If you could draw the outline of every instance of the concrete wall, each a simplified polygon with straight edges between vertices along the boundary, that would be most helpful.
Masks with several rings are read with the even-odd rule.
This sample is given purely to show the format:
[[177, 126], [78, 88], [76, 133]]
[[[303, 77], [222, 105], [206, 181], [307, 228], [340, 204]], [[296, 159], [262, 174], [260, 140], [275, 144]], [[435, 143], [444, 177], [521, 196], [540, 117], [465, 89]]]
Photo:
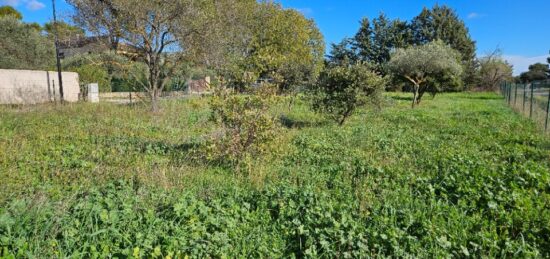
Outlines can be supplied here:
[[[57, 72], [49, 71], [19, 70], [0, 69], [0, 104], [30, 104], [43, 103], [60, 99], [58, 79]], [[79, 100], [80, 88], [78, 74], [73, 72], [62, 72], [63, 79], [64, 95], [65, 100], [71, 102], [75, 102]]]

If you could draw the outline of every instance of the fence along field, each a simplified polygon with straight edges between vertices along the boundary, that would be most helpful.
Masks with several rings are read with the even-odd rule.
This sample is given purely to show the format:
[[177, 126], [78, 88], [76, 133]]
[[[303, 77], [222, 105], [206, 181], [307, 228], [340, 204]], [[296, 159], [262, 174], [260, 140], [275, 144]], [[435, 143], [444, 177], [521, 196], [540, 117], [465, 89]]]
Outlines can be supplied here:
[[501, 91], [508, 105], [510, 105], [515, 110], [523, 115], [528, 117], [544, 129], [544, 133], [550, 133], [550, 80], [546, 80], [544, 81], [537, 81], [524, 84], [503, 82], [501, 86]]

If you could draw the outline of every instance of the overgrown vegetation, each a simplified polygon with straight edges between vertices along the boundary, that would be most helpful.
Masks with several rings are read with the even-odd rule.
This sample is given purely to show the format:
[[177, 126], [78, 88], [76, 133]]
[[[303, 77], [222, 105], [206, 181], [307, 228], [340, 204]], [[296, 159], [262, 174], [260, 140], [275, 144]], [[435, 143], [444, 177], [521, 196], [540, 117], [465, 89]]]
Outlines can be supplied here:
[[496, 94], [476, 93], [442, 95], [413, 110], [408, 107], [411, 100], [410, 95], [392, 94], [386, 96], [391, 106], [376, 113], [361, 107], [342, 128], [328, 122], [308, 109], [307, 103], [299, 99], [290, 113], [286, 103], [279, 103], [271, 111], [271, 115], [285, 118], [277, 143], [266, 152], [250, 161], [252, 170], [246, 175], [238, 174], [230, 167], [221, 167], [216, 163], [198, 163], [190, 159], [192, 147], [201, 143], [201, 137], [216, 129], [205, 99], [161, 102], [163, 112], [156, 116], [146, 115], [146, 106], [80, 105], [0, 108], [0, 256], [31, 257], [168, 257], [371, 257], [384, 256], [409, 257], [550, 257], [550, 211], [548, 207], [550, 179], [550, 140], [537, 132], [536, 126], [510, 110]]
[[242, 165], [247, 165], [253, 159], [265, 153], [273, 140], [277, 137], [279, 125], [274, 116], [269, 113], [270, 106], [273, 105], [276, 89], [274, 85], [267, 84], [263, 84], [254, 89], [249, 88], [246, 94], [238, 94], [234, 90], [225, 88], [222, 84], [216, 90], [214, 95], [210, 101], [210, 107], [212, 110], [212, 119], [219, 127], [210, 138], [204, 154], [209, 160], [232, 165], [239, 171]]

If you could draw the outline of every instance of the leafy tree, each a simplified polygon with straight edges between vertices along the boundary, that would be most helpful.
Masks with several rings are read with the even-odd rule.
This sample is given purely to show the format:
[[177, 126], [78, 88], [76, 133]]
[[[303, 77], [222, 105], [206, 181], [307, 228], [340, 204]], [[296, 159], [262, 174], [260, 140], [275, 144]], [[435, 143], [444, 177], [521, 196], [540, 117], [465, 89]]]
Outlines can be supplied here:
[[480, 86], [485, 89], [496, 90], [501, 82], [505, 80], [513, 80], [513, 68], [511, 64], [510, 64], [502, 58], [500, 50], [496, 49], [493, 53], [479, 59], [479, 74]]
[[406, 47], [409, 44], [411, 36], [406, 22], [399, 20], [389, 20], [385, 14], [381, 13], [378, 18], [373, 19], [371, 23], [368, 18], [364, 18], [361, 22], [361, 26], [354, 38], [353, 46], [357, 53], [360, 60], [369, 62], [376, 65], [377, 70], [385, 75], [387, 71], [384, 68], [385, 64], [390, 60], [390, 54], [394, 49]]
[[329, 65], [335, 66], [341, 66], [357, 62], [358, 57], [352, 47], [353, 39], [345, 38], [339, 43], [331, 43], [331, 50], [328, 56], [328, 60]]
[[122, 61], [123, 57], [114, 56], [106, 53], [104, 54], [86, 54], [69, 57], [63, 60], [62, 65], [63, 70], [75, 72], [79, 73], [79, 79], [82, 84], [98, 83], [100, 92], [111, 92], [111, 82], [112, 78], [109, 76], [108, 69], [108, 64], [126, 62], [126, 60]]
[[205, 12], [208, 29], [205, 33], [206, 37], [197, 42], [194, 48], [206, 63], [206, 65], [225, 77], [227, 83], [241, 89], [260, 78], [268, 80], [279, 85], [280, 90], [290, 90], [297, 85], [304, 85], [315, 80], [323, 65], [324, 43], [322, 35], [313, 21], [307, 19], [300, 13], [291, 9], [283, 9], [280, 4], [268, 2], [225, 0], [223, 1], [213, 1], [208, 4], [210, 10]]
[[54, 48], [54, 44], [32, 26], [24, 23], [12, 16], [0, 17], [0, 68], [9, 69], [47, 69], [54, 63], [55, 53]]
[[549, 66], [548, 64], [536, 63], [537, 64], [530, 65], [527, 72], [524, 72], [520, 74], [520, 78], [522, 82], [526, 83], [535, 81], [544, 80], [550, 78], [550, 71]]
[[[146, 83], [144, 87], [151, 97], [152, 111], [156, 113], [159, 109], [158, 102], [160, 95], [180, 64], [185, 60], [186, 39], [201, 30], [193, 26], [196, 16], [200, 9], [195, 1], [183, 0], [168, 1], [162, 0], [139, 1], [135, 0], [118, 0], [100, 1], [100, 8], [86, 0], [75, 0], [70, 2], [77, 9], [77, 13], [87, 14], [78, 20], [89, 28], [99, 31], [105, 30], [115, 34], [110, 36], [117, 38], [132, 46], [138, 57], [147, 66]], [[98, 8], [103, 11], [108, 10], [110, 14], [116, 14], [115, 19], [105, 19], [104, 12], [87, 11], [89, 6]]]
[[376, 102], [380, 99], [380, 94], [383, 90], [387, 80], [375, 72], [365, 64], [358, 63], [353, 65], [335, 66], [326, 68], [321, 74], [318, 82], [312, 86], [312, 106], [315, 111], [326, 114], [330, 118], [334, 120], [341, 126], [354, 112], [358, 108], [365, 105], [370, 102]]
[[413, 92], [413, 100], [412, 105], [413, 109], [420, 102], [423, 95], [427, 90], [437, 91], [440, 86], [446, 83], [452, 83], [456, 84], [460, 83], [457, 79], [462, 75], [462, 68], [460, 62], [460, 54], [442, 41], [435, 41], [424, 45], [414, 46], [403, 49], [398, 49], [392, 55], [391, 61], [389, 63], [389, 67], [395, 76], [403, 78], [409, 81], [414, 85]]
[[[60, 41], [65, 41], [73, 39], [77, 37], [84, 37], [85, 33], [83, 29], [77, 26], [71, 25], [65, 22], [59, 21], [57, 23], [57, 30], [58, 36]], [[49, 22], [44, 25], [44, 30], [48, 36], [48, 37], [55, 38], [53, 37], [55, 30], [55, 28], [53, 22]]]
[[121, 20], [123, 17], [119, 5], [120, 5], [119, 0], [67, 0], [67, 3], [72, 6], [74, 11], [71, 19], [81, 28], [93, 34], [107, 37], [109, 48], [115, 53], [118, 51], [120, 42], [122, 37], [122, 24]]
[[435, 5], [432, 9], [424, 8], [419, 15], [412, 19], [410, 26], [412, 31], [412, 43], [415, 45], [422, 45], [436, 40], [440, 40], [449, 45], [460, 53], [464, 72], [464, 80], [467, 85], [472, 85], [475, 81], [476, 70], [475, 57], [476, 46], [469, 33], [468, 29], [462, 20], [458, 16], [454, 10], [444, 5]]
[[283, 9], [281, 5], [269, 2], [261, 2], [256, 8], [252, 26], [252, 34], [248, 45], [249, 53], [244, 61], [245, 72], [252, 72], [255, 77], [271, 79], [284, 90], [298, 84], [304, 84], [314, 81], [323, 66], [324, 44], [323, 37], [313, 21], [307, 19], [298, 11], [291, 9]]
[[10, 16], [18, 20], [22, 20], [23, 18], [22, 14], [14, 8], [11, 6], [1, 6], [0, 9], [0, 18], [8, 16]]

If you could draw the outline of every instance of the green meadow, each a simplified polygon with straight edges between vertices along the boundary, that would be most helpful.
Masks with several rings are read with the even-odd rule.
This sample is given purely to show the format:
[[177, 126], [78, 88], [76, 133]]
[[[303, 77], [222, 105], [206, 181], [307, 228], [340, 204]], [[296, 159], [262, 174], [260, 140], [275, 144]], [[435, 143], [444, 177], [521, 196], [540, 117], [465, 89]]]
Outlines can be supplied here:
[[410, 108], [410, 94], [386, 94], [382, 109], [362, 108], [341, 127], [310, 110], [304, 100], [298, 99], [291, 108], [284, 97], [271, 112], [280, 119], [282, 129], [267, 153], [248, 164], [246, 169], [238, 171], [224, 165], [194, 159], [194, 153], [217, 128], [211, 121], [207, 98], [162, 101], [159, 115], [151, 115], [149, 105], [73, 104], [62, 106], [0, 107], [0, 257], [63, 258], [147, 257], [160, 258], [211, 257], [219, 258], [330, 257], [544, 257], [550, 256], [550, 138], [542, 134], [535, 124], [513, 112], [499, 95], [492, 93], [442, 93], [432, 100], [429, 96], [415, 109]]

